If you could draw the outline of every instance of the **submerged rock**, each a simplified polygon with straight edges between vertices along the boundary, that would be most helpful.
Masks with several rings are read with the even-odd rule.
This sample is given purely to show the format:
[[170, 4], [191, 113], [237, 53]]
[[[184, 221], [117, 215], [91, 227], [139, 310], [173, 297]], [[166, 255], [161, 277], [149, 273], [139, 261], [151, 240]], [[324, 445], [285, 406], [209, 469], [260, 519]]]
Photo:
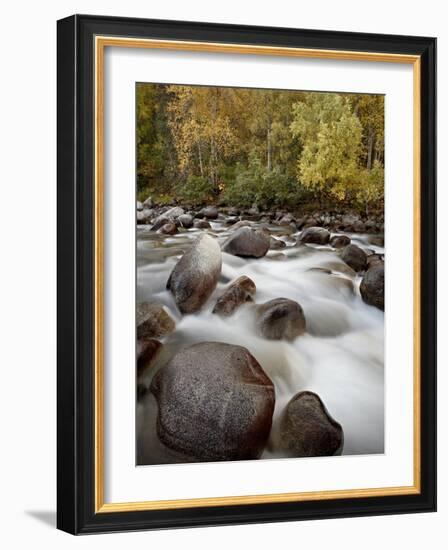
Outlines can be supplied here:
[[365, 270], [367, 263], [367, 254], [360, 248], [357, 245], [351, 244], [343, 249], [341, 256], [342, 260], [348, 265], [355, 271], [357, 272]]
[[371, 266], [365, 274], [360, 285], [360, 291], [363, 301], [370, 305], [377, 307], [379, 309], [384, 310], [384, 264], [380, 263]]
[[328, 244], [330, 239], [330, 235], [329, 231], [324, 228], [320, 227], [308, 227], [304, 229], [300, 237], [300, 241], [303, 243], [321, 244], [322, 245]]
[[335, 235], [331, 237], [330, 241], [330, 245], [335, 248], [344, 248], [344, 247], [349, 245], [351, 241], [351, 240], [348, 236], [344, 235]]
[[248, 227], [241, 227], [227, 239], [223, 245], [223, 251], [237, 256], [248, 257], [253, 257], [257, 258], [265, 256], [269, 249], [270, 243], [270, 239], [266, 232], [259, 230], [254, 230]]
[[144, 302], [137, 305], [136, 312], [137, 336], [137, 340], [145, 340], [162, 337], [173, 332], [175, 325], [174, 321], [165, 309], [162, 304]]
[[208, 234], [204, 234], [197, 238], [192, 246], [182, 257], [178, 262], [171, 273], [167, 283], [167, 287], [172, 293], [178, 307], [182, 313], [191, 313], [199, 310], [206, 302], [216, 287], [221, 272], [222, 260], [221, 251], [218, 242]]
[[257, 306], [256, 317], [256, 321], [259, 332], [266, 338], [277, 340], [283, 339], [292, 340], [306, 331], [306, 321], [302, 307], [295, 301], [285, 298], [278, 298], [269, 301]]
[[164, 445], [195, 460], [207, 461], [255, 459], [260, 457], [270, 433], [275, 401], [275, 393], [273, 384], [254, 357], [244, 347], [214, 342], [203, 342], [179, 351], [167, 365], [161, 368], [153, 379], [151, 390], [158, 402], [157, 435]]
[[241, 305], [246, 302], [251, 301], [256, 291], [256, 285], [248, 276], [241, 276], [232, 283], [218, 300], [212, 312], [224, 316], [229, 316]]
[[331, 456], [342, 453], [344, 438], [343, 430], [340, 424], [331, 417], [324, 404], [318, 395], [310, 391], [304, 391], [298, 393], [290, 400], [282, 414], [280, 422], [280, 429], [278, 439], [278, 447], [287, 457], [306, 457]]

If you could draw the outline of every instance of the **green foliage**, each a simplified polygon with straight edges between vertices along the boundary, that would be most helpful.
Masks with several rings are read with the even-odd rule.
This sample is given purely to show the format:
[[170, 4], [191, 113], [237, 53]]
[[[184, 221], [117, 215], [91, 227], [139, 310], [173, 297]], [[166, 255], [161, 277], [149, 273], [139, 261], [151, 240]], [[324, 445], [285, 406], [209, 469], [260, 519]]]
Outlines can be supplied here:
[[214, 186], [206, 177], [190, 175], [184, 184], [180, 187], [179, 191], [180, 199], [190, 205], [200, 205], [209, 201], [213, 198]]
[[311, 93], [306, 103], [301, 101], [293, 106], [294, 120], [291, 125], [291, 132], [301, 141], [303, 149], [298, 161], [298, 178], [306, 188], [331, 195], [340, 200], [346, 199], [347, 193], [357, 179], [357, 162], [361, 144], [362, 128], [358, 118], [352, 112], [348, 99], [338, 94], [320, 93]]
[[259, 157], [251, 154], [248, 167], [238, 164], [234, 181], [226, 186], [223, 195], [224, 201], [231, 205], [248, 207], [255, 203], [263, 208], [269, 208], [286, 205], [295, 205], [299, 200], [303, 198], [303, 190], [295, 179], [281, 172], [279, 168], [268, 170]]

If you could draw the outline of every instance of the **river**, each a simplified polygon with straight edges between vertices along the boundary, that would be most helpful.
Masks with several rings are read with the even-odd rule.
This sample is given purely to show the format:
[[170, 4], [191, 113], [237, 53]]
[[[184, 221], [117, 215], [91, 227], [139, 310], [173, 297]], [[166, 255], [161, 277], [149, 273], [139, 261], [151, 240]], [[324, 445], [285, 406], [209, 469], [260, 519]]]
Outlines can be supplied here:
[[[177, 260], [203, 230], [189, 229], [172, 236], [161, 235], [144, 226], [137, 226], [137, 302], [156, 302], [165, 304], [176, 322], [176, 330], [163, 341], [165, 347], [144, 383], [149, 384], [154, 373], [180, 348], [200, 341], [216, 341], [241, 345], [247, 348], [258, 361], [275, 385], [276, 400], [271, 437], [261, 459], [280, 457], [274, 450], [279, 414], [293, 395], [302, 390], [312, 390], [321, 397], [332, 417], [342, 425], [345, 437], [343, 455], [384, 453], [384, 315], [382, 311], [363, 302], [359, 292], [360, 277], [353, 273], [339, 257], [338, 251], [329, 246], [296, 244], [300, 233], [284, 227], [268, 225], [271, 234], [285, 240], [286, 248], [274, 251], [259, 259], [247, 259], [223, 253], [221, 280], [211, 298], [199, 313], [182, 316], [178, 312], [171, 294], [164, 286]], [[301, 305], [305, 314], [308, 332], [291, 342], [266, 340], [256, 333], [250, 304], [244, 305], [231, 317], [222, 318], [212, 313], [213, 306], [230, 282], [242, 275], [250, 277], [257, 286], [255, 302], [260, 303], [279, 297], [291, 298]], [[137, 404], [137, 464], [169, 463], [178, 461], [158, 441], [155, 428], [157, 404], [149, 391]], [[230, 234], [230, 228], [222, 221], [211, 222], [212, 229], [206, 230], [222, 243]], [[345, 233], [360, 247], [384, 254], [384, 248], [370, 244], [368, 235]], [[259, 223], [251, 223], [252, 227], [257, 228]]]

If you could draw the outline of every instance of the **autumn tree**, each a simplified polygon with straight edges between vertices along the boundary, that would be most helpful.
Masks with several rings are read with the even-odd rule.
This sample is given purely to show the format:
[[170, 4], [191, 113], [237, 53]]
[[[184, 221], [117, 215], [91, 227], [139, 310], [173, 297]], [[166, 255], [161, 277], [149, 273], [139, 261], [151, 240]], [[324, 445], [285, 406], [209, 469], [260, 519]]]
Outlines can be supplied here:
[[357, 160], [361, 143], [362, 129], [361, 124], [350, 108], [350, 103], [347, 98], [338, 94], [322, 93], [310, 93], [306, 100], [294, 104], [293, 109], [294, 119], [290, 126], [292, 134], [298, 138], [302, 145], [302, 151], [297, 164], [299, 181], [304, 185], [315, 192], [321, 199], [324, 194], [333, 196], [340, 200], [345, 198], [348, 190], [356, 184], [357, 170]]

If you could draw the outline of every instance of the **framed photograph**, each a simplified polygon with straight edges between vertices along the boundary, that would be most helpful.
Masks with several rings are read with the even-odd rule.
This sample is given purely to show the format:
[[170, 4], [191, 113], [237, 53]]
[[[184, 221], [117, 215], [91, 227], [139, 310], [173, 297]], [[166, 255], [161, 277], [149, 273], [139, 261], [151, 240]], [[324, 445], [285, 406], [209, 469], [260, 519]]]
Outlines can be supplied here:
[[435, 112], [436, 40], [431, 38], [74, 15], [58, 23], [58, 527], [72, 534], [434, 511], [436, 506], [436, 297]]

